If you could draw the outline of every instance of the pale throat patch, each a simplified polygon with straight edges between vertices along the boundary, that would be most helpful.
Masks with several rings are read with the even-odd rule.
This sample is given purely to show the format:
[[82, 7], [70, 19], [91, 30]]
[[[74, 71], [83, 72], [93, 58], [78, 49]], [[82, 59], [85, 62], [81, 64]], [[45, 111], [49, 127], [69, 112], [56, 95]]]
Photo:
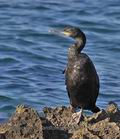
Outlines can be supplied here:
[[67, 36], [70, 36], [71, 33], [63, 31], [62, 33]]

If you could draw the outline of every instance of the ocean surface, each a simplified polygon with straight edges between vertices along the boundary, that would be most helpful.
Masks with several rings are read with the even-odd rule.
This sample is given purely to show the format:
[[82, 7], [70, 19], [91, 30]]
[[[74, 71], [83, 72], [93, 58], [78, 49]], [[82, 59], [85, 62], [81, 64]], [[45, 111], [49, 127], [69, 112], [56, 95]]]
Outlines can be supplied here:
[[98, 74], [100, 78], [100, 94], [97, 103], [99, 107], [103, 108], [107, 105], [109, 101], [114, 101], [120, 106], [120, 0], [108, 0], [104, 1], [96, 0], [97, 1], [91, 0], [43, 0], [0, 0], [0, 121], [6, 120], [14, 111], [17, 105], [21, 104], [25, 104], [32, 107], [36, 108], [40, 112], [44, 106], [48, 106], [69, 105], [69, 101], [66, 90], [64, 82], [64, 76], [62, 72], [66, 65], [67, 61], [67, 51], [69, 47], [74, 41], [72, 39], [60, 36], [55, 35], [49, 32], [50, 29], [63, 29], [67, 25], [71, 25], [80, 27], [85, 33], [87, 37], [87, 43], [85, 48], [83, 51], [89, 55], [96, 67]]

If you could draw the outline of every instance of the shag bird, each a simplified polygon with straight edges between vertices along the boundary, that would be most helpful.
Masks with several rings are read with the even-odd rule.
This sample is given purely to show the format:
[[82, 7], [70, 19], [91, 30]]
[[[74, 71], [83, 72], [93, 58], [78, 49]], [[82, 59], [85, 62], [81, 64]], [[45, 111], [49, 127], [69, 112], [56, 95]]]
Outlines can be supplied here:
[[63, 31], [61, 32], [65, 35], [73, 38], [76, 40], [74, 44], [68, 49], [68, 61], [67, 66], [65, 70], [65, 80], [66, 87], [70, 101], [71, 106], [75, 109], [77, 108], [81, 108], [80, 112], [76, 112], [72, 117], [76, 120], [77, 123], [79, 123], [82, 115], [83, 109], [91, 110], [94, 113], [98, 112], [101, 110], [96, 106], [96, 102], [99, 92], [99, 78], [94, 65], [90, 58], [86, 54], [81, 52], [84, 47], [86, 43], [86, 38], [85, 34], [78, 28], [69, 26], [71, 27], [65, 27]]

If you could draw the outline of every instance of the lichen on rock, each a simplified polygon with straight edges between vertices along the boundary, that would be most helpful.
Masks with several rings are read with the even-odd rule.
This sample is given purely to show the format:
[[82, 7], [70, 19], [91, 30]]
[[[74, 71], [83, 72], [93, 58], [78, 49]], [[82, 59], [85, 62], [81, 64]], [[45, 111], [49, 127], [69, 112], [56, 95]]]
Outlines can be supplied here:
[[83, 120], [78, 124], [75, 124], [72, 120], [72, 116], [73, 112], [71, 108], [69, 107], [61, 106], [53, 108], [47, 107], [43, 109], [44, 115], [44, 117], [40, 115], [37, 111], [29, 107], [27, 107], [23, 105], [21, 105], [17, 107], [15, 112], [11, 117], [6, 123], [0, 124], [0, 139], [88, 139], [111, 139], [116, 138], [114, 139], [120, 138], [120, 111], [116, 103], [110, 102], [106, 109], [99, 112], [90, 116], [83, 116]]

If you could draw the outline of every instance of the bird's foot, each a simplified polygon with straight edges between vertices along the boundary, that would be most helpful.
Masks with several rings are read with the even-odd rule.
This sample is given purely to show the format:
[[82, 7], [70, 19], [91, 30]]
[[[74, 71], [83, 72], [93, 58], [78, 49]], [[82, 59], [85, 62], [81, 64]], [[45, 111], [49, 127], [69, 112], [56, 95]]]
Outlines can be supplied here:
[[79, 112], [74, 113], [72, 116], [73, 121], [74, 120], [76, 124], [79, 124], [81, 117], [81, 113]]
[[75, 121], [76, 124], [80, 124], [79, 123], [82, 117], [82, 110], [80, 110], [80, 111], [73, 114], [72, 116], [72, 120]]

